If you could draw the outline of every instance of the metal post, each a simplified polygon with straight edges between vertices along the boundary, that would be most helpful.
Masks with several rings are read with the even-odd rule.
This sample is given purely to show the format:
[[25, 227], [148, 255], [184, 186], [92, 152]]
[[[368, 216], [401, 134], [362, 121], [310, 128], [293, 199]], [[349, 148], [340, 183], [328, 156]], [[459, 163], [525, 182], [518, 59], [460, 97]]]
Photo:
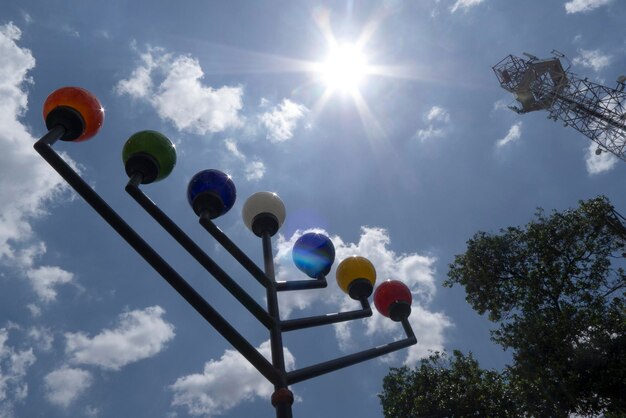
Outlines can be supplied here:
[[276, 409], [276, 414], [277, 418], [292, 418], [292, 411], [291, 406], [293, 402], [293, 396], [287, 387], [287, 382], [284, 358], [284, 352], [276, 285], [271, 236], [266, 232], [262, 234], [262, 242], [265, 274], [270, 279], [270, 284], [267, 288], [267, 296], [268, 312], [275, 321], [275, 325], [270, 328], [270, 343], [272, 355], [272, 364], [279, 372], [279, 379], [274, 385], [275, 391], [272, 397], [272, 401], [273, 405]]

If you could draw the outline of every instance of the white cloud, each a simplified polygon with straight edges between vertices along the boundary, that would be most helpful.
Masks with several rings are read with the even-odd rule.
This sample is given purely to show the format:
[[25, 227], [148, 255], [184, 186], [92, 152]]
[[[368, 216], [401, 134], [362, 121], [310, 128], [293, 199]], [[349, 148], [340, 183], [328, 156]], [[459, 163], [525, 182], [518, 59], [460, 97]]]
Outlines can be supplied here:
[[444, 108], [437, 106], [433, 106], [429, 111], [426, 116], [427, 121], [437, 121], [445, 123], [447, 123], [450, 121], [450, 117], [448, 112]]
[[88, 406], [85, 407], [85, 417], [90, 418], [95, 418], [99, 416], [100, 415], [100, 411], [99, 409], [88, 405]]
[[23, 19], [25, 23], [30, 24], [34, 22], [34, 21], [31, 15], [28, 13], [22, 10], [21, 13]]
[[496, 144], [497, 147], [502, 147], [509, 143], [513, 142], [517, 140], [521, 137], [522, 129], [522, 122], [518, 121], [512, 125], [507, 134], [504, 138], [499, 139]]
[[282, 142], [291, 139], [293, 136], [299, 120], [303, 118], [308, 111], [306, 106], [291, 101], [286, 98], [277, 106], [272, 107], [269, 111], [262, 114], [259, 118], [262, 124], [267, 130], [267, 139], [273, 142]]
[[159, 305], [143, 309], [126, 312], [120, 315], [117, 326], [112, 329], [104, 329], [97, 335], [91, 338], [83, 333], [66, 333], [66, 352], [72, 364], [77, 364], [98, 366], [104, 369], [117, 370], [126, 365], [158, 354], [174, 336], [174, 326], [161, 318], [165, 312]]
[[587, 12], [605, 5], [609, 4], [612, 0], [572, 0], [565, 3], [565, 9], [568, 14], [582, 12]]
[[62, 24], [62, 25], [58, 27], [62, 30], [61, 31], [71, 36], [76, 38], [80, 38], [80, 33], [73, 27], [68, 24]]
[[225, 86], [218, 88], [203, 85], [202, 80], [204, 74], [197, 59], [184, 55], [174, 56], [165, 52], [160, 48], [148, 48], [148, 51], [140, 56], [142, 62], [132, 72], [130, 78], [121, 80], [117, 84], [115, 89], [118, 94], [126, 94], [134, 98], [145, 101], [154, 107], [160, 117], [173, 123], [178, 130], [199, 134], [214, 133], [240, 126], [242, 122], [239, 113], [243, 106], [242, 100], [243, 92], [242, 87]]
[[[24, 276], [29, 271], [39, 278], [43, 271], [34, 266], [35, 259], [45, 253], [45, 244], [36, 242], [31, 224], [31, 220], [41, 218], [46, 212], [46, 204], [62, 196], [69, 188], [65, 183], [31, 147], [35, 139], [19, 120], [27, 110], [28, 98], [23, 86], [31, 82], [27, 73], [35, 67], [35, 60], [30, 50], [17, 46], [21, 36], [21, 30], [11, 22], [0, 27], [0, 106], [0, 145], [3, 151], [0, 155], [0, 259], [17, 267]], [[62, 278], [50, 284], [47, 290], [43, 288], [35, 289], [40, 296], [50, 299], [54, 292], [54, 285], [63, 282]], [[39, 280], [33, 280], [33, 284], [40, 284]], [[48, 266], [42, 269], [56, 268]], [[62, 275], [60, 268], [57, 272]]]
[[263, 178], [264, 174], [265, 174], [266, 168], [264, 163], [260, 161], [252, 161], [246, 165], [245, 171], [246, 179], [249, 181], [257, 181]]
[[[410, 288], [413, 295], [413, 311], [410, 321], [416, 333], [420, 335], [418, 344], [405, 351], [405, 362], [413, 364], [418, 359], [428, 354], [428, 350], [443, 350], [443, 331], [452, 324], [444, 314], [427, 311], [427, 307], [436, 293], [434, 264], [435, 258], [414, 253], [398, 254], [389, 249], [391, 242], [387, 231], [381, 228], [363, 227], [358, 243], [347, 243], [337, 236], [330, 237], [335, 247], [337, 260], [328, 276], [329, 286], [324, 292], [296, 292], [288, 298], [279, 299], [282, 316], [287, 317], [295, 310], [303, 310], [315, 306], [317, 314], [325, 313], [318, 310], [343, 311], [358, 309], [358, 304], [342, 292], [334, 282], [336, 265], [343, 259], [353, 255], [359, 255], [368, 258], [375, 266], [379, 283], [389, 278], [400, 280]], [[351, 321], [334, 325], [338, 345], [343, 351], [385, 338], [389, 340], [404, 338], [402, 328], [396, 323], [374, 312], [373, 316], [363, 321]], [[304, 276], [293, 265], [291, 251], [294, 243], [305, 231], [298, 231], [288, 240], [279, 235], [276, 254], [277, 272], [277, 280], [287, 280]], [[316, 232], [325, 232], [320, 230], [310, 230]]]
[[450, 10], [452, 14], [458, 10], [458, 9], [462, 8], [466, 10], [479, 4], [483, 2], [485, 0], [457, 0]]
[[430, 110], [424, 114], [424, 118], [428, 124], [425, 129], [419, 129], [416, 133], [416, 137], [422, 141], [437, 137], [443, 136], [445, 132], [445, 129], [450, 122], [450, 116], [447, 110], [439, 106], [432, 106]]
[[52, 344], [54, 340], [53, 332], [47, 328], [43, 327], [33, 327], [29, 329], [27, 334], [30, 340], [31, 340], [36, 344], [38, 349], [44, 351], [48, 351], [52, 348]]
[[10, 326], [6, 328], [0, 328], [0, 416], [9, 418], [13, 416], [13, 410], [15, 403], [23, 402], [27, 396], [28, 392], [28, 386], [25, 380], [25, 377], [28, 370], [35, 362], [36, 358], [31, 348], [23, 350], [17, 350], [13, 347], [8, 345], [9, 333]]
[[585, 158], [587, 173], [590, 175], [594, 175], [602, 173], [610, 170], [614, 168], [618, 161], [617, 157], [610, 153], [605, 151], [598, 155], [595, 153], [598, 147], [595, 142], [591, 142], [587, 150]]
[[230, 138], [227, 138], [224, 143], [227, 149], [233, 156], [240, 160], [245, 161], [246, 159], [245, 155], [239, 150], [237, 143], [234, 139]]
[[91, 406], [87, 405], [85, 408], [85, 417], [88, 418], [95, 418], [100, 416], [100, 411], [98, 408]]
[[237, 159], [245, 164], [245, 176], [248, 181], [257, 181], [263, 178], [266, 170], [265, 165], [262, 161], [257, 160], [253, 161], [248, 161], [248, 158], [239, 150], [236, 140], [229, 138], [225, 140], [225, 145], [230, 154], [234, 156]]
[[157, 67], [162, 66], [166, 67], [166, 63], [171, 60], [171, 55], [164, 53], [163, 49], [159, 48], [148, 48], [148, 51], [139, 55], [142, 63], [132, 71], [130, 78], [121, 80], [117, 84], [115, 88], [116, 92], [121, 95], [126, 94], [136, 99], [147, 99], [151, 97], [153, 88], [152, 73]]
[[[189, 415], [209, 417], [220, 415], [226, 411], [243, 402], [252, 400], [256, 397], [269, 398], [275, 389], [238, 351], [228, 349], [219, 360], [211, 360], [205, 364], [203, 372], [180, 377], [170, 388], [174, 393], [172, 404], [174, 406], [185, 407]], [[289, 350], [285, 348], [285, 362], [287, 370], [292, 370], [295, 365], [295, 359]], [[271, 358], [270, 342], [266, 341], [257, 348], [262, 355], [269, 359]]]
[[48, 374], [44, 377], [45, 395], [47, 400], [52, 403], [63, 407], [67, 407], [81, 394], [93, 384], [93, 377], [88, 371], [77, 368], [62, 367]]
[[55, 266], [41, 266], [26, 271], [26, 275], [30, 280], [34, 290], [41, 300], [45, 302], [50, 302], [55, 300], [57, 295], [56, 286], [60, 284], [70, 283], [73, 279], [73, 274]]
[[612, 57], [608, 55], [603, 54], [600, 50], [584, 50], [580, 49], [579, 52], [579, 56], [575, 57], [572, 61], [574, 65], [579, 65], [586, 68], [590, 68], [597, 72], [610, 65]]
[[27, 304], [26, 307], [29, 311], [30, 312], [32, 317], [38, 317], [42, 314], [41, 309], [38, 305], [34, 304], [30, 303], [32, 304]]
[[498, 100], [494, 103], [493, 110], [493, 111], [502, 110], [508, 110], [508, 105], [506, 101], [504, 100]]

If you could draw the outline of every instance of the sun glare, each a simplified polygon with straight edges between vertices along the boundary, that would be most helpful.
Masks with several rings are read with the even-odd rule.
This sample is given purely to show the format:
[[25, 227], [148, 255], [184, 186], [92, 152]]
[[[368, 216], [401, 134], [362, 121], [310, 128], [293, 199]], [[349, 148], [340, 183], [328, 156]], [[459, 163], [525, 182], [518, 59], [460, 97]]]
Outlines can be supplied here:
[[321, 65], [320, 71], [323, 81], [329, 89], [347, 92], [352, 92], [358, 89], [364, 78], [367, 73], [367, 61], [365, 56], [361, 50], [355, 45], [351, 44], [341, 44], [333, 47], [329, 53], [326, 59]]

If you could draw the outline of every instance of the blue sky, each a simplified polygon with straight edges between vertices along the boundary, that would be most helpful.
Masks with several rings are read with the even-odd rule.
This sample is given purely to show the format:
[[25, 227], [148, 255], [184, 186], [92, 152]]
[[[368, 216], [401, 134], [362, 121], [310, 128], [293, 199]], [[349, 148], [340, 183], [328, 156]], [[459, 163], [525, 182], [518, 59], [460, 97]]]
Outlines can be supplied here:
[[[339, 259], [352, 255], [368, 256], [382, 279], [401, 279], [411, 287], [414, 297], [412, 322], [419, 344], [395, 354], [295, 385], [295, 418], [342, 417], [380, 418], [382, 414], [377, 395], [389, 367], [414, 364], [431, 350], [471, 350], [485, 367], [502, 368], [509, 356], [489, 341], [489, 323], [468, 307], [462, 289], [441, 288], [449, 264], [474, 232], [527, 223], [538, 205], [549, 210], [575, 206], [578, 200], [606, 194], [620, 211], [626, 207], [623, 187], [625, 164], [608, 155], [595, 156], [593, 143], [577, 132], [547, 119], [545, 113], [518, 115], [506, 108], [514, 99], [500, 87], [490, 67], [509, 54], [528, 52], [544, 58], [555, 48], [570, 58], [573, 72], [610, 86], [626, 71], [626, 6], [619, 0], [498, 1], [494, 0], [375, 1], [83, 2], [3, 1], [0, 29], [0, 287], [0, 417], [242, 417], [275, 415], [268, 401], [272, 388], [80, 199], [75, 196], [32, 149], [33, 142], [45, 133], [40, 107], [49, 93], [63, 85], [83, 86], [98, 96], [107, 113], [99, 135], [86, 143], [55, 145], [94, 188], [260, 350], [266, 353], [268, 336], [249, 314], [168, 237], [122, 190], [127, 180], [121, 162], [121, 149], [127, 137], [145, 128], [160, 131], [177, 144], [178, 164], [170, 177], [143, 190], [262, 304], [263, 290], [203, 232], [185, 198], [186, 184], [199, 169], [216, 168], [232, 174], [239, 197], [233, 209], [216, 223], [261, 264], [261, 243], [245, 229], [239, 214], [246, 197], [261, 189], [278, 192], [287, 207], [287, 219], [275, 241], [278, 279], [302, 278], [291, 262], [290, 246], [305, 230], [322, 229], [333, 238]], [[376, 314], [368, 320], [287, 334], [285, 340], [287, 364], [298, 368], [400, 338], [400, 326]], [[329, 289], [281, 295], [282, 314], [291, 318], [352, 309], [352, 303], [336, 288], [333, 268]], [[348, 68], [325, 64], [335, 44], [344, 46], [338, 56], [356, 54], [347, 44], [361, 47]]]

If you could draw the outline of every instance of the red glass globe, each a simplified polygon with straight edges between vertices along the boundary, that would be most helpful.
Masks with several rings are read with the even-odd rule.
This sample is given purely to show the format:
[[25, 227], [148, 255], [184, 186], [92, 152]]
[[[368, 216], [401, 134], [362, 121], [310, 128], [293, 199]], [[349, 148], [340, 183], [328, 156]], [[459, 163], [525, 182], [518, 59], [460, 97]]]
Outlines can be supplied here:
[[412, 295], [410, 290], [403, 282], [396, 280], [387, 280], [377, 287], [374, 293], [374, 303], [376, 308], [383, 316], [390, 317], [391, 311], [395, 304], [404, 303], [408, 304], [410, 306], [412, 302]]
[[[83, 141], [91, 138], [96, 135], [103, 123], [104, 119], [104, 109], [96, 97], [88, 91], [79, 87], [64, 87], [56, 90], [47, 97], [43, 107], [43, 117], [48, 123], [48, 115], [54, 110], [60, 107], [70, 108], [79, 113], [82, 117], [84, 124], [82, 132], [74, 139], [69, 139], [75, 142]], [[48, 125], [48, 129], [53, 128]]]

